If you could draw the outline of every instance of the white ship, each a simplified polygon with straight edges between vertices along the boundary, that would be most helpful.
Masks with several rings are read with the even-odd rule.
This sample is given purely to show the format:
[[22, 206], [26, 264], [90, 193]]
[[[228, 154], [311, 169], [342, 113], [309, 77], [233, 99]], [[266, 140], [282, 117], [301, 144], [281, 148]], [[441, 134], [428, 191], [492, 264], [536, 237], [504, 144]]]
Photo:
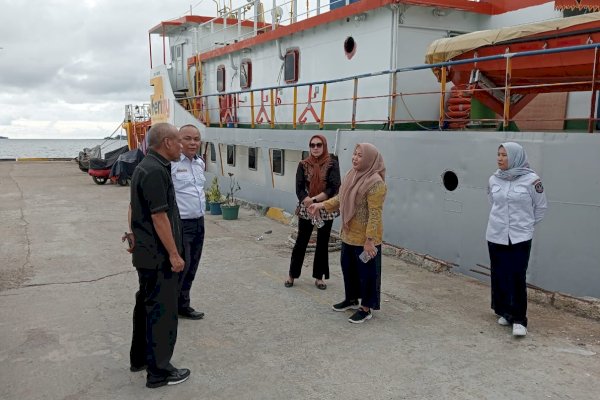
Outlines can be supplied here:
[[508, 140], [523, 143], [533, 167], [542, 178], [549, 202], [548, 215], [535, 232], [527, 282], [544, 289], [580, 297], [600, 297], [600, 136], [595, 132], [597, 123], [599, 13], [592, 13], [596, 1], [490, 0], [340, 0], [329, 4], [327, 0], [259, 2], [250, 0], [238, 6], [219, 6], [214, 17], [189, 15], [159, 23], [149, 31], [152, 96], [150, 107], [151, 122], [139, 122], [129, 108], [130, 146], [137, 146], [149, 123], [195, 124], [202, 130], [208, 175], [226, 179], [233, 172], [242, 186], [241, 199], [292, 212], [297, 202], [294, 183], [297, 164], [306, 154], [308, 139], [317, 132], [327, 136], [331, 152], [339, 156], [342, 174], [350, 168], [350, 155], [356, 142], [372, 142], [382, 151], [387, 167], [388, 194], [384, 210], [386, 242], [453, 266], [454, 271], [482, 278], [489, 263], [485, 235], [489, 207], [486, 195], [487, 180], [496, 168], [497, 145]]

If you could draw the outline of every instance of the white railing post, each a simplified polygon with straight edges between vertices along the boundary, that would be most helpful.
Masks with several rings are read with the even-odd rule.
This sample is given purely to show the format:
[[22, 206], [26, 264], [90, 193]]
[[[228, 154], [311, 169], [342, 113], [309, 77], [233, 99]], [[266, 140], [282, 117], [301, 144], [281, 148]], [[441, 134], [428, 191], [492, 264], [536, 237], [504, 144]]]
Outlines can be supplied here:
[[317, 0], [317, 15], [321, 15], [320, 14], [321, 5], [320, 0]]
[[292, 10], [293, 14], [291, 23], [292, 22], [293, 23], [297, 22], [297, 0], [293, 0], [293, 6]]
[[254, 36], [258, 35], [257, 34], [258, 28], [258, 14], [260, 3], [260, 1], [258, 0], [254, 0]]
[[276, 0], [273, 0], [272, 5], [271, 15], [272, 19], [272, 30], [275, 30], [275, 28], [277, 21], [277, 11], [276, 6], [277, 8]]

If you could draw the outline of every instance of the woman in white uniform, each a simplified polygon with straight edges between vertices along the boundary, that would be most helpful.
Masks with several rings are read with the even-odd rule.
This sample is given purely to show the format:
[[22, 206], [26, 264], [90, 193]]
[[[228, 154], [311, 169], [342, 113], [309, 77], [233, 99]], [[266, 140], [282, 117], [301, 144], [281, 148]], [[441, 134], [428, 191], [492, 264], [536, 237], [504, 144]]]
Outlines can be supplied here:
[[491, 264], [491, 307], [499, 317], [498, 324], [512, 327], [513, 336], [525, 336], [527, 332], [527, 304], [526, 275], [534, 230], [534, 226], [542, 220], [547, 208], [547, 200], [540, 177], [529, 166], [527, 156], [522, 146], [513, 142], [507, 142], [498, 147], [498, 170], [489, 178], [488, 195], [491, 207], [486, 234]]

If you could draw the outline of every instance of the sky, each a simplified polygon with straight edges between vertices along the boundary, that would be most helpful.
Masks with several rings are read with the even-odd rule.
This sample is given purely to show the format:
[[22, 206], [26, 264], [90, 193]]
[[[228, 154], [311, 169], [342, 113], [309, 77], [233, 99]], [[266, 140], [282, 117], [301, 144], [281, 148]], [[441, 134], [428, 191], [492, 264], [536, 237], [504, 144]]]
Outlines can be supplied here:
[[[111, 134], [123, 121], [125, 105], [148, 103], [151, 95], [149, 57], [148, 30], [163, 21], [189, 14], [191, 5], [194, 15], [216, 15], [216, 4], [211, 0], [0, 0], [0, 135], [16, 139], [55, 138], [75, 139], [102, 138]], [[234, 5], [241, 0], [234, 0]]]

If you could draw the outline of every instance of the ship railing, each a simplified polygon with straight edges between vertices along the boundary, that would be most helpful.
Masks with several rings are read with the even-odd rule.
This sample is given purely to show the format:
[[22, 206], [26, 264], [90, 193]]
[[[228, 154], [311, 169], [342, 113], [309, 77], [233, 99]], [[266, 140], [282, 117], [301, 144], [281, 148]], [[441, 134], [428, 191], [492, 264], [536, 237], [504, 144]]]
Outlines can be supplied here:
[[[197, 42], [195, 46], [197, 53], [209, 51], [259, 35], [268, 31], [274, 30], [281, 26], [286, 26], [322, 13], [329, 11], [330, 1], [326, 0], [315, 0], [303, 2], [292, 0], [265, 2], [272, 8], [265, 9], [264, 3], [258, 0], [249, 0], [248, 3], [232, 10], [226, 7], [216, 9], [219, 16], [201, 24], [196, 28], [196, 32], [209, 32], [197, 36]], [[244, 29], [245, 22], [253, 22], [252, 30]], [[337, 0], [344, 1], [346, 5], [350, 4], [350, 0]]]
[[[511, 122], [511, 100], [512, 92], [524, 89], [536, 90], [540, 93], [547, 91], [561, 91], [561, 86], [566, 89], [574, 85], [587, 87], [586, 91], [591, 92], [588, 132], [592, 133], [598, 119], [596, 115], [596, 97], [599, 84], [596, 79], [598, 55], [600, 43], [559, 48], [527, 51], [412, 66], [367, 73], [341, 78], [272, 86], [194, 96], [179, 99], [180, 103], [207, 126], [236, 127], [240, 125], [239, 110], [247, 109], [250, 119], [249, 128], [262, 127], [296, 129], [310, 127], [325, 129], [345, 124], [344, 128], [356, 129], [360, 125], [369, 124], [381, 124], [381, 129], [394, 130], [402, 123], [412, 123], [424, 129], [446, 130], [449, 119], [445, 108], [450, 81], [448, 81], [448, 70], [455, 66], [465, 64], [481, 65], [489, 61], [505, 60], [505, 85], [492, 88], [478, 88], [474, 87], [460, 88], [459, 91], [472, 94], [478, 91], [498, 92], [497, 96], [504, 99], [503, 114], [498, 118], [480, 119], [476, 121], [470, 118], [451, 120], [469, 125], [474, 122], [494, 124], [508, 130]], [[567, 82], [546, 84], [511, 85], [511, 67], [513, 58], [530, 57], [548, 54], [580, 51], [593, 50], [593, 71], [591, 79]], [[435, 91], [405, 92], [397, 84], [399, 74], [422, 70], [439, 70], [440, 89]], [[414, 118], [405, 100], [411, 96], [437, 96], [439, 100], [439, 121], [425, 121]], [[388, 114], [385, 119], [357, 119], [358, 105], [368, 101], [375, 101], [385, 99], [388, 103]], [[386, 89], [386, 93], [371, 95], [359, 95], [359, 81], [376, 78], [389, 75], [391, 83]], [[325, 111], [335, 102], [350, 102], [348, 113], [351, 119], [339, 120], [332, 120]], [[352, 82], [351, 89], [347, 95], [334, 98], [327, 98], [328, 88], [333, 85]], [[283, 106], [292, 107], [291, 121], [276, 120], [275, 109]], [[298, 101], [298, 88], [308, 88], [308, 101]], [[291, 102], [282, 102], [277, 95], [286, 91], [292, 91]], [[397, 117], [397, 107], [402, 104], [409, 117], [402, 119]], [[240, 102], [240, 95], [249, 95], [250, 104], [246, 105]], [[217, 113], [220, 117], [211, 125], [211, 116]], [[551, 121], [553, 117], [544, 117], [544, 121]], [[308, 122], [307, 117], [312, 117], [314, 122]]]

